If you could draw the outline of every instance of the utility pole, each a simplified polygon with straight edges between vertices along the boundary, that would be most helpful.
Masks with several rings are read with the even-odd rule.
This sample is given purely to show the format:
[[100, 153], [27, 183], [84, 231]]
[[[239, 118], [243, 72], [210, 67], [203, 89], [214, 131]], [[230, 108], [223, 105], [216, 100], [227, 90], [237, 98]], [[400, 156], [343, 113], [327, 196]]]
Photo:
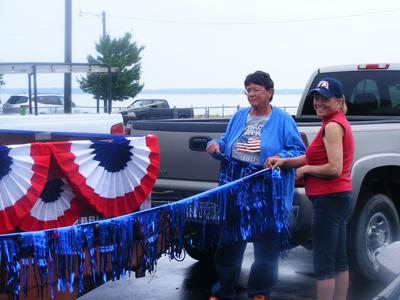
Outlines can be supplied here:
[[[67, 64], [72, 62], [72, 0], [65, 0], [65, 58], [64, 62]], [[71, 72], [65, 72], [64, 75], [64, 113], [71, 113]]]

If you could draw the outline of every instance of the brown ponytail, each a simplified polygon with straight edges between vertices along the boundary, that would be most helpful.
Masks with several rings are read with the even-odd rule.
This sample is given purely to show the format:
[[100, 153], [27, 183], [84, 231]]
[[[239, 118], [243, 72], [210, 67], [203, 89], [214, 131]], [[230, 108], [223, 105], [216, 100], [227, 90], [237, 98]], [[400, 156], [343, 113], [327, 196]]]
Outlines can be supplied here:
[[342, 98], [343, 100], [343, 102], [341, 106], [341, 111], [344, 113], [342, 114], [346, 114], [348, 109], [345, 98], [344, 94]]

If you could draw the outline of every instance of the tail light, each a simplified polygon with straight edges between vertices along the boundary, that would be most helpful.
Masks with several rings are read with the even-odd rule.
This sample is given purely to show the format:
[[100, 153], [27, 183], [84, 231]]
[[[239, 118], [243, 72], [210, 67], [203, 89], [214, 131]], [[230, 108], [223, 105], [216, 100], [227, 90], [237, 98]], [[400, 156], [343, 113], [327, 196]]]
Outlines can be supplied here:
[[118, 124], [114, 124], [111, 128], [111, 134], [128, 134], [125, 130], [125, 128], [123, 124], [124, 123], [116, 123]]
[[379, 69], [388, 69], [390, 65], [391, 64], [380, 63], [382, 64], [360, 64], [356, 67], [359, 69], [366, 69], [370, 70]]

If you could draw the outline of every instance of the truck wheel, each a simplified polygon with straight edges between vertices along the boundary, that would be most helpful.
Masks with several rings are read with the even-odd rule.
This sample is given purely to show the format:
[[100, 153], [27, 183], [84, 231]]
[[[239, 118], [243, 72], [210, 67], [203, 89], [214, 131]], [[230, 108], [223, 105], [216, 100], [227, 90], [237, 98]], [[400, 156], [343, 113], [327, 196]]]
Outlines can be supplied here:
[[185, 250], [190, 257], [196, 260], [203, 262], [212, 262], [214, 259], [216, 249], [215, 248], [201, 249], [201, 250], [194, 247], [193, 246], [185, 245]]
[[378, 278], [378, 265], [376, 259], [377, 254], [381, 252], [386, 246], [398, 239], [400, 230], [398, 214], [392, 200], [384, 194], [376, 194], [367, 196], [367, 200], [359, 212], [355, 213], [350, 227], [349, 246], [350, 261], [349, 261], [353, 278], [358, 281], [369, 280], [373, 280]]

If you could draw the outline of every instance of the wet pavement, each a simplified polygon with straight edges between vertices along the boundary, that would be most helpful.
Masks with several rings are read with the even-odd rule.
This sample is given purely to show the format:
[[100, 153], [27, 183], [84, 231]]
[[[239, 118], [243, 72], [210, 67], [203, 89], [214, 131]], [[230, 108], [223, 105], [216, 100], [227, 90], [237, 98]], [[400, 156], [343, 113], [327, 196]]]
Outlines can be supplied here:
[[[199, 263], [187, 256], [182, 262], [170, 261], [166, 256], [159, 259], [156, 273], [142, 278], [135, 278], [133, 273], [130, 277], [113, 282], [109, 282], [78, 298], [80, 300], [100, 300], [104, 299], [111, 300], [128, 299], [205, 300], [209, 297], [210, 288], [216, 279], [215, 271], [212, 264]], [[271, 296], [271, 300], [304, 300], [315, 299], [315, 281], [313, 277], [312, 252], [300, 247], [290, 250], [288, 257], [280, 261], [279, 277], [278, 282]], [[384, 288], [382, 283], [355, 286], [351, 285], [348, 300], [370, 300]], [[253, 257], [253, 247], [250, 243], [246, 250], [240, 278], [237, 300], [247, 299], [245, 287]]]

